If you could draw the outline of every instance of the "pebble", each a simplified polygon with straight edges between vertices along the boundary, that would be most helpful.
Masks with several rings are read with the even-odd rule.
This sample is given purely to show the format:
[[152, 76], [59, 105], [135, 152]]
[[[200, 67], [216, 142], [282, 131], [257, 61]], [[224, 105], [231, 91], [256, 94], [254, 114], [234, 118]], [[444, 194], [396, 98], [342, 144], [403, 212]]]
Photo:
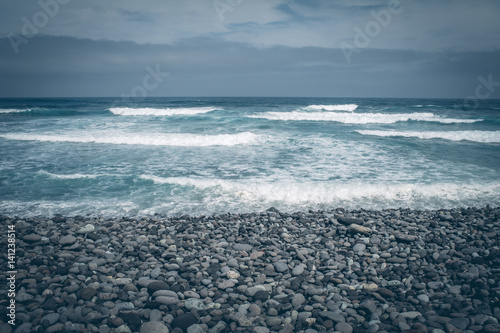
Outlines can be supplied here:
[[500, 208], [457, 208], [441, 211], [397, 209], [348, 211], [341, 209], [288, 213], [271, 210], [262, 213], [142, 218], [57, 217], [57, 224], [42, 216], [27, 219], [9, 218], [16, 227], [16, 236], [24, 246], [16, 255], [18, 266], [16, 305], [17, 332], [154, 332], [153, 328], [166, 332], [282, 332], [461, 332], [499, 332], [500, 311], [497, 300], [500, 294], [497, 276], [500, 265], [499, 226]]
[[74, 244], [76, 241], [76, 237], [75, 237], [71, 235], [67, 235], [62, 237], [61, 237], [59, 241], [59, 244], [63, 246], [66, 246]]
[[142, 324], [140, 328], [140, 333], [169, 333], [169, 329], [163, 324], [159, 322], [147, 322], [143, 324]]
[[295, 294], [292, 299], [292, 306], [295, 308], [299, 308], [306, 300], [303, 294]]
[[352, 327], [349, 323], [345, 322], [340, 322], [335, 325], [335, 330], [341, 333], [351, 333], [353, 332], [353, 328]]
[[78, 230], [77, 233], [82, 234], [93, 232], [95, 229], [94, 225], [90, 224], [88, 224]]
[[305, 269], [304, 270], [304, 265], [300, 264], [296, 266], [295, 266], [292, 271], [292, 275], [294, 276], [298, 276], [303, 274]]
[[369, 228], [356, 224], [351, 224], [350, 226], [349, 224], [348, 231], [351, 233], [358, 233], [366, 235], [370, 235], [372, 232], [373, 231]]

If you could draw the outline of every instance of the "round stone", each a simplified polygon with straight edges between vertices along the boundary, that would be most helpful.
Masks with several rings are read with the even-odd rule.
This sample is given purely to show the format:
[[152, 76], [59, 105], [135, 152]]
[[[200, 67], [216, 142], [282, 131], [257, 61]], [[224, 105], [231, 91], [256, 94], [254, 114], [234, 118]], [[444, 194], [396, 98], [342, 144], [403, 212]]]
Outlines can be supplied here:
[[93, 288], [89, 287], [86, 287], [82, 289], [80, 294], [80, 298], [84, 300], [89, 300], [96, 295], [97, 291]]
[[267, 300], [269, 298], [269, 294], [268, 292], [263, 290], [260, 290], [256, 292], [253, 297], [255, 301], [256, 300], [259, 300], [263, 302]]
[[[171, 323], [171, 327], [174, 328], [179, 328], [183, 330], [183, 331], [187, 331], [187, 328], [192, 325], [196, 324], [198, 322], [197, 317], [190, 313], [186, 313], [176, 317]], [[147, 331], [143, 332], [146, 333], [146, 332]]]
[[300, 265], [295, 266], [292, 271], [292, 275], [294, 276], [298, 276], [303, 274], [304, 270], [304, 265], [300, 264]]
[[340, 322], [335, 325], [336, 332], [337, 331], [338, 331], [342, 333], [351, 333], [353, 332], [353, 328], [352, 327], [349, 323], [345, 322]]
[[366, 245], [361, 243], [357, 243], [359, 244], [354, 245], [353, 250], [355, 252], [362, 252], [366, 249]]
[[59, 241], [59, 244], [64, 246], [71, 245], [76, 242], [76, 237], [75, 237], [71, 235], [68, 235], [61, 237]]
[[417, 296], [417, 299], [421, 301], [422, 302], [427, 303], [429, 302], [429, 298], [428, 296], [424, 294], [421, 294]]
[[154, 293], [155, 291], [162, 290], [169, 290], [170, 288], [168, 284], [164, 282], [160, 281], [156, 281], [149, 283], [147, 286], [147, 288], [150, 293]]
[[169, 329], [163, 324], [160, 322], [149, 322], [142, 324], [142, 325], [140, 329], [140, 333], [169, 333]]
[[281, 273], [287, 271], [289, 269], [287, 264], [284, 262], [276, 262], [274, 265], [276, 271]]
[[295, 308], [297, 308], [301, 306], [305, 301], [306, 300], [303, 294], [295, 294], [292, 299], [292, 306]]
[[240, 273], [236, 271], [232, 270], [231, 270], [229, 271], [228, 271], [226, 275], [227, 275], [228, 278], [233, 279], [238, 279], [240, 277]]

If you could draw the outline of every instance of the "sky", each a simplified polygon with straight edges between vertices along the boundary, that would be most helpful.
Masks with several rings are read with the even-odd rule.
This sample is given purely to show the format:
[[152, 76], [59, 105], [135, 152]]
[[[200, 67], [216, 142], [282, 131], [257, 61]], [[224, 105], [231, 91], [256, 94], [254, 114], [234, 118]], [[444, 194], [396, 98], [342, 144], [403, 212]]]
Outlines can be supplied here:
[[131, 0], [0, 0], [0, 97], [231, 96], [375, 97], [442, 98], [500, 98], [500, 1], [496, 0], [147, 0]]

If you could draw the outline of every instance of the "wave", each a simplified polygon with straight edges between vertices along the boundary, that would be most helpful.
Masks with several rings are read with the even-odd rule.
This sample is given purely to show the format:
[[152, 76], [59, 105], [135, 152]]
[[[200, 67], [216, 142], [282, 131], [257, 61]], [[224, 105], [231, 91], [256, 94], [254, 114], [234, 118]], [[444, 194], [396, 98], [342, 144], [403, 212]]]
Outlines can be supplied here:
[[44, 170], [41, 170], [37, 173], [51, 178], [60, 179], [68, 179], [72, 180], [77, 179], [93, 179], [104, 176], [108, 176], [106, 175], [91, 175], [81, 174], [75, 173], [77, 174], [65, 174], [67, 175], [55, 174], [51, 173]]
[[125, 107], [123, 108], [110, 108], [109, 111], [116, 115], [129, 116], [165, 116], [188, 115], [193, 115], [207, 113], [218, 109], [212, 107], [190, 108], [133, 108], [129, 108]]
[[426, 132], [408, 131], [405, 132], [401, 131], [391, 131], [369, 130], [358, 130], [357, 132], [363, 135], [379, 136], [384, 137], [413, 137], [421, 139], [444, 139], [454, 141], [470, 141], [484, 143], [500, 143], [500, 131], [480, 131], [476, 130], [466, 131], [430, 131]]
[[339, 105], [310, 105], [305, 108], [307, 110], [317, 110], [336, 111], [355, 111], [358, 107], [358, 105], [354, 104], [343, 104]]
[[28, 133], [24, 134], [13, 133], [1, 134], [0, 137], [11, 140], [28, 141], [57, 142], [88, 143], [127, 145], [167, 146], [184, 146], [182, 147], [197, 146], [201, 147], [210, 146], [229, 146], [251, 144], [255, 144], [261, 142], [264, 137], [250, 132], [243, 132], [236, 134], [202, 135], [190, 134], [169, 134], [159, 133], [119, 135], [114, 135], [110, 133], [83, 134], [79, 135], [57, 135], [35, 134]]
[[18, 113], [31, 111], [33, 109], [0, 109], [0, 114], [7, 113], [5, 114], [10, 113]]
[[293, 111], [289, 112], [268, 112], [261, 114], [247, 116], [253, 118], [263, 118], [271, 120], [298, 121], [327, 121], [338, 122], [348, 124], [368, 124], [372, 123], [385, 124], [407, 121], [419, 121], [436, 122], [448, 124], [453, 123], [473, 123], [481, 121], [483, 119], [463, 119], [443, 118], [431, 113], [415, 113], [395, 114], [373, 113], [350, 113], [306, 112]]
[[[497, 194], [500, 190], [500, 183], [486, 184], [462, 184], [448, 183], [426, 184], [341, 184], [331, 181], [326, 182], [266, 181], [262, 179], [247, 179], [243, 181], [232, 180], [177, 177], [161, 177], [149, 175], [141, 175], [141, 179], [150, 180], [159, 185], [169, 184], [182, 187], [190, 187], [203, 192], [204, 204], [214, 207], [223, 203], [232, 205], [221, 209], [237, 210], [243, 206], [251, 206], [257, 209], [263, 209], [267, 206], [273, 205], [285, 211], [292, 211], [314, 207], [344, 207], [350, 209], [364, 208], [371, 209], [381, 209], [397, 207], [406, 207], [416, 209], [436, 209], [475, 205], [483, 205], [487, 203], [499, 203]], [[193, 196], [200, 195], [191, 192]]]

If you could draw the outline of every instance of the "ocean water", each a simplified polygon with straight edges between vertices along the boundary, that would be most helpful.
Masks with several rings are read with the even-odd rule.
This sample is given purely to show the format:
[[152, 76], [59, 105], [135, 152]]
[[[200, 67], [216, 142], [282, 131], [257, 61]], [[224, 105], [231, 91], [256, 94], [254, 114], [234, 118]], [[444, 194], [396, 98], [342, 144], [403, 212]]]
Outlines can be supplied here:
[[500, 100], [485, 100], [477, 108], [465, 110], [462, 100], [309, 98], [147, 98], [143, 100], [106, 98], [80, 98], [76, 99], [0, 99], [0, 213], [23, 216], [63, 214], [67, 215], [140, 216], [157, 214], [166, 215], [204, 215], [229, 212], [237, 213], [262, 211], [272, 206], [286, 212], [329, 208], [364, 209], [406, 208], [423, 209], [500, 205]]

